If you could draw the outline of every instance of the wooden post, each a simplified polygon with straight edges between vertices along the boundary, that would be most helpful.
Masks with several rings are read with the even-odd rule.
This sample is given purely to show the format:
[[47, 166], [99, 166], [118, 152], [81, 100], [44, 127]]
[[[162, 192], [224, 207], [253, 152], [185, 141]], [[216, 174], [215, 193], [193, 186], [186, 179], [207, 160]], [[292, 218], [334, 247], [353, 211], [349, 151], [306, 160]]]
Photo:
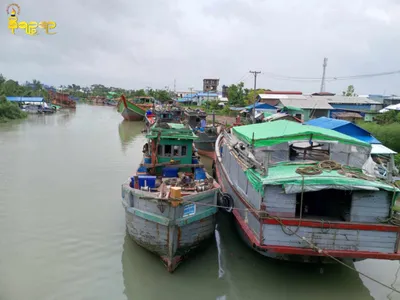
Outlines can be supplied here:
[[390, 154], [390, 158], [388, 163], [387, 172], [387, 179], [390, 183], [391, 182], [393, 178], [392, 174], [393, 176], [393, 168], [395, 163], [394, 160], [394, 154]]

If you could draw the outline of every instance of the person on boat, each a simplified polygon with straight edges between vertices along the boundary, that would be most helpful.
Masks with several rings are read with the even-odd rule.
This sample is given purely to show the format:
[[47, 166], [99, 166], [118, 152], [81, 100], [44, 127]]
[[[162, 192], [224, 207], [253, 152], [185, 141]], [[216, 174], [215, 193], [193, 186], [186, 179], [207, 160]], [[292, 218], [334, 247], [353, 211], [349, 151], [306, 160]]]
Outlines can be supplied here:
[[206, 120], [205, 119], [201, 119], [200, 124], [200, 126], [203, 130], [206, 126]]

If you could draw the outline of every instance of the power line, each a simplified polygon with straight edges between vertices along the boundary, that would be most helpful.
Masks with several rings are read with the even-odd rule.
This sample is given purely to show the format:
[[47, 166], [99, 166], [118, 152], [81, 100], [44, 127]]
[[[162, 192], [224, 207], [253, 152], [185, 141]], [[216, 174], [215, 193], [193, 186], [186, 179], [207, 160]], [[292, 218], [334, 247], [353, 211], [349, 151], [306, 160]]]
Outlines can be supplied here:
[[[358, 79], [375, 77], [391, 75], [400, 73], [400, 69], [395, 71], [391, 71], [376, 73], [360, 74], [358, 75], [342, 76], [326, 77], [325, 80], [326, 81], [347, 80], [352, 79]], [[301, 77], [282, 75], [277, 74], [273, 73], [262, 73], [261, 75], [275, 79], [281, 80], [298, 81], [319, 81], [322, 79], [319, 77]]]

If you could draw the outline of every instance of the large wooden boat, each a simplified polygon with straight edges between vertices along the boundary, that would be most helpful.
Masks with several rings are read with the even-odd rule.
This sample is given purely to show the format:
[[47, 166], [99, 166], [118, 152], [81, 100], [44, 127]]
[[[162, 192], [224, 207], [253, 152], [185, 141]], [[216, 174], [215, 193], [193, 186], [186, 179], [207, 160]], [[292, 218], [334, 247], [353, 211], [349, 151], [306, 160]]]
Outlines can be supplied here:
[[148, 141], [143, 148], [144, 158], [135, 175], [122, 185], [122, 202], [125, 209], [126, 225], [129, 235], [140, 245], [161, 257], [169, 272], [173, 272], [181, 261], [191, 252], [213, 236], [215, 226], [217, 209], [216, 207], [219, 184], [205, 171], [204, 167], [193, 153], [192, 142], [197, 138], [190, 129], [182, 124], [172, 123], [155, 123], [147, 135]]
[[124, 95], [121, 95], [121, 99], [118, 104], [117, 109], [118, 107], [118, 112], [122, 115], [125, 120], [132, 121], [140, 121], [144, 119], [147, 111], [154, 108], [157, 102], [153, 97], [136, 97], [130, 101], [127, 100]]
[[146, 111], [141, 108], [133, 103], [129, 101], [127, 101], [124, 95], [122, 95], [117, 107], [119, 112], [125, 120], [130, 121], [139, 121], [143, 120], [145, 115]]
[[210, 126], [200, 126], [203, 119], [205, 124], [206, 122], [207, 113], [201, 110], [186, 109], [184, 112], [185, 119], [184, 122], [190, 126], [198, 137], [198, 139], [194, 142], [196, 147], [199, 154], [212, 158], [214, 158], [215, 151], [214, 146], [215, 146], [215, 142], [218, 136], [218, 129], [215, 125], [214, 116], [213, 117], [213, 124]]
[[222, 204], [232, 210], [240, 235], [253, 250], [265, 256], [285, 260], [298, 260], [308, 262], [329, 262], [335, 259], [356, 261], [369, 258], [395, 260], [399, 260], [400, 218], [396, 211], [399, 211], [399, 189], [389, 183], [372, 177], [361, 170], [369, 158], [371, 146], [367, 143], [335, 131], [289, 121], [277, 121], [231, 128], [233, 132], [221, 134], [216, 141], [216, 150], [215, 174], [223, 192]]
[[73, 100], [68, 93], [62, 92], [56, 92], [55, 90], [49, 89], [48, 91], [50, 100], [52, 104], [60, 106], [63, 108], [72, 108], [72, 109], [76, 108], [76, 101]]

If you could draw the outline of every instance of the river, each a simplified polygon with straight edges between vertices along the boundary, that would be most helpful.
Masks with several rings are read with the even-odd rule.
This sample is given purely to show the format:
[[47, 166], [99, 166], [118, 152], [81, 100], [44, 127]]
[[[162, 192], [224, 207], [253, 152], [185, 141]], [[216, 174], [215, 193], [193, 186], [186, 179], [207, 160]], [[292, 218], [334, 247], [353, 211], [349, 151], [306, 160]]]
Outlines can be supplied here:
[[[240, 241], [229, 216], [223, 214], [219, 216], [215, 240], [206, 250], [180, 265], [174, 274], [169, 274], [157, 257], [138, 246], [126, 235], [120, 188], [122, 182], [132, 175], [140, 161], [142, 146], [145, 139], [142, 133], [143, 123], [125, 122], [113, 107], [80, 104], [75, 111], [60, 111], [53, 115], [31, 115], [28, 119], [0, 125], [0, 300], [78, 300], [161, 299], [165, 300], [196, 299], [228, 300], [245, 299], [400, 299], [400, 295], [396, 294], [348, 269], [338, 265], [323, 266], [287, 263], [267, 259], [250, 250]], [[397, 279], [399, 261], [366, 260], [355, 264], [356, 268], [400, 290], [400, 283]]]

